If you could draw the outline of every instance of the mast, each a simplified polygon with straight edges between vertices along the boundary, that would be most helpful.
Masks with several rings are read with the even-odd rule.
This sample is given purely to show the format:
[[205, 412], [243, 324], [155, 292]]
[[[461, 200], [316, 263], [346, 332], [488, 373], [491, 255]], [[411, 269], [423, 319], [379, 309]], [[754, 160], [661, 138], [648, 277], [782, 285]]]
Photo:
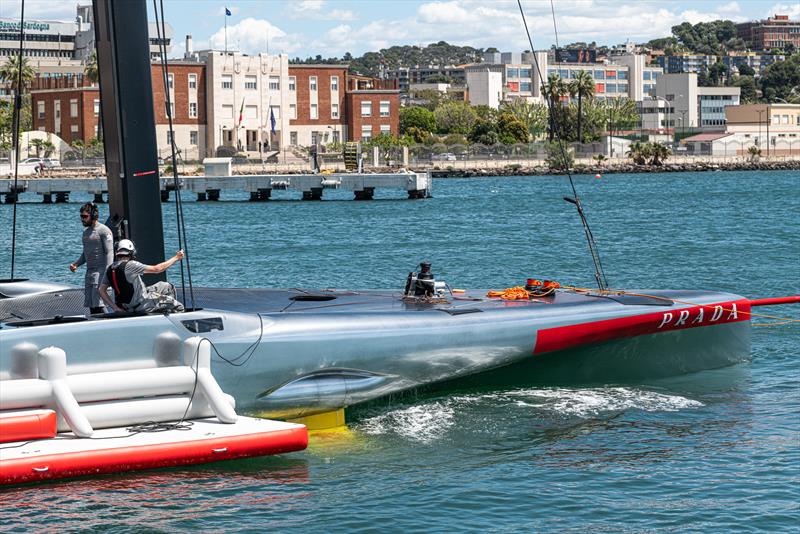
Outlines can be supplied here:
[[[151, 75], [147, 8], [144, 0], [93, 0], [93, 11], [102, 113], [110, 218], [115, 225], [120, 224], [119, 232], [115, 232], [117, 238], [124, 237], [134, 241], [137, 248], [137, 258], [145, 264], [156, 264], [165, 260], [156, 136]], [[164, 273], [153, 276], [157, 279], [165, 279]]]

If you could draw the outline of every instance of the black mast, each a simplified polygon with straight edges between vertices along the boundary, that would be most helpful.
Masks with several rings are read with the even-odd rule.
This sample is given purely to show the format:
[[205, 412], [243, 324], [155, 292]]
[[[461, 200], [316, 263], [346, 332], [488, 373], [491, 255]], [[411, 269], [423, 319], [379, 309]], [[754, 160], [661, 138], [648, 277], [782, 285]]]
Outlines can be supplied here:
[[[137, 248], [137, 258], [145, 264], [156, 264], [164, 261], [164, 245], [151, 74], [147, 10], [145, 0], [93, 0], [93, 10], [100, 89], [110, 216], [112, 222], [121, 223], [117, 238], [124, 237], [133, 240]], [[166, 279], [163, 273], [154, 277]]]

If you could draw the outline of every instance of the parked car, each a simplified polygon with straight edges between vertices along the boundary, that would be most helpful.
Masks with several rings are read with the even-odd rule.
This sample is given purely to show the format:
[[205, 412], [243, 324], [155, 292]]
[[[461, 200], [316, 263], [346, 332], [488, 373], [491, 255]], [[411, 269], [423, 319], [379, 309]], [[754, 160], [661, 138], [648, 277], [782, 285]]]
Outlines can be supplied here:
[[35, 157], [30, 157], [28, 158], [24, 158], [26, 159], [20, 161], [20, 164], [26, 164], [24, 165], [33, 164], [39, 164], [44, 163], [44, 159], [43, 158]]
[[59, 168], [61, 167], [61, 163], [58, 159], [52, 158], [43, 158], [43, 162], [44, 162], [46, 167], [51, 168]]
[[455, 154], [451, 153], [443, 153], [436, 155], [432, 155], [431, 159], [433, 160], [448, 161], [457, 161], [457, 158]]

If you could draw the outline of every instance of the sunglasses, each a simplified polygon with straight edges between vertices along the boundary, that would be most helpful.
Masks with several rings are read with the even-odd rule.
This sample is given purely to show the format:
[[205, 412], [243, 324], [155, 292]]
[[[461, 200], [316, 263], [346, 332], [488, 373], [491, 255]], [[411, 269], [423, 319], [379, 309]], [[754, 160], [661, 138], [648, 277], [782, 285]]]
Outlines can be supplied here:
[[85, 214], [81, 214], [80, 217], [82, 219], [89, 219], [91, 215], [83, 213]]

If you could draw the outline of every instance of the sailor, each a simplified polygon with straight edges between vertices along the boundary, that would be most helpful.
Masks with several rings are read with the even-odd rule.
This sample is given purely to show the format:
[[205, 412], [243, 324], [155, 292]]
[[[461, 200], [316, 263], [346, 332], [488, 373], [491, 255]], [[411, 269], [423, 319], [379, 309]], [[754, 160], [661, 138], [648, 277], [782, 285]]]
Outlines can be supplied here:
[[[181, 249], [171, 258], [156, 265], [146, 265], [135, 260], [135, 248], [132, 241], [124, 239], [118, 243], [114, 262], [106, 269], [105, 274], [99, 288], [99, 293], [104, 302], [116, 312], [132, 311], [137, 312], [179, 312], [184, 311], [184, 307], [176, 298], [175, 288], [170, 282], [160, 282], [146, 287], [142, 279], [142, 274], [151, 274], [162, 273], [174, 264], [184, 258], [184, 253]], [[107, 291], [109, 287], [113, 288], [115, 300], [110, 299]]]
[[89, 308], [91, 314], [104, 313], [104, 308], [98, 290], [99, 283], [106, 269], [113, 262], [113, 236], [109, 228], [98, 222], [99, 211], [95, 203], [89, 202], [80, 207], [80, 218], [85, 229], [82, 235], [83, 249], [82, 253], [78, 260], [68, 266], [73, 273], [82, 265], [86, 263], [84, 306]]

